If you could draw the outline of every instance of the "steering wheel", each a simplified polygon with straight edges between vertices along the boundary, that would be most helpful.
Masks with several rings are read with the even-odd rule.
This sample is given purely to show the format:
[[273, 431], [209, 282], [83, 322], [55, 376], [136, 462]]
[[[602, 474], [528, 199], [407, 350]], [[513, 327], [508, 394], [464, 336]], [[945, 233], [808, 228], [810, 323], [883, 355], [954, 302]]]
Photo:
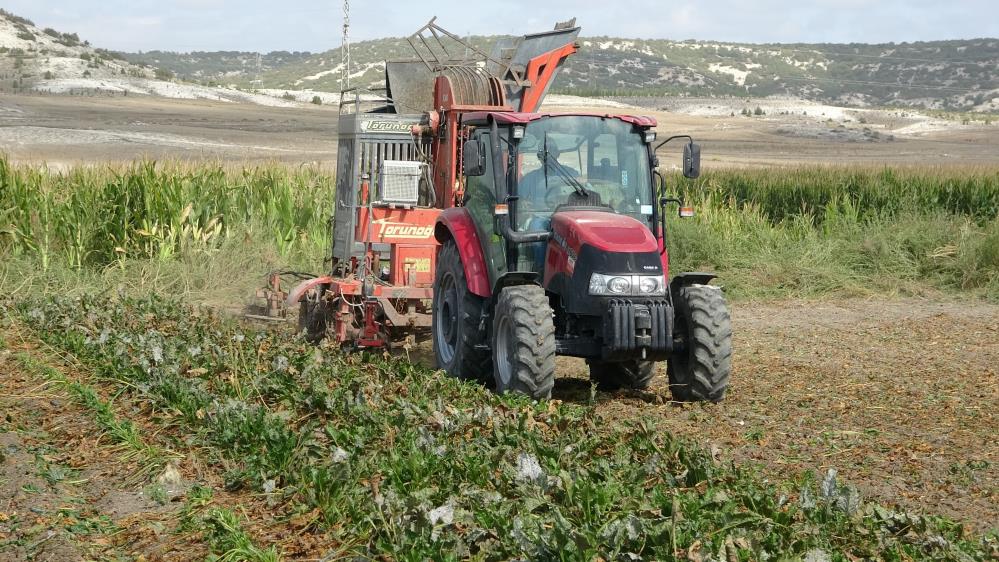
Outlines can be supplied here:
[[[574, 191], [574, 187], [562, 179], [553, 185], [549, 186], [545, 194], [544, 199], [549, 209], [553, 209], [559, 204], [565, 202], [566, 197], [562, 196], [566, 194], [566, 190], [570, 191]], [[585, 186], [589, 182], [586, 176], [577, 176], [573, 178]]]

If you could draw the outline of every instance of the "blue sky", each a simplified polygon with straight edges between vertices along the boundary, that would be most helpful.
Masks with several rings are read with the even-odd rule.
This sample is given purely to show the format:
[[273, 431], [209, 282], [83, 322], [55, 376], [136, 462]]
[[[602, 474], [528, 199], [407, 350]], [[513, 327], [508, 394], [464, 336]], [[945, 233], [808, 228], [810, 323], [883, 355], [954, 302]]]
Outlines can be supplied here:
[[[522, 33], [549, 29], [554, 22], [576, 16], [584, 34], [647, 38], [695, 39], [747, 42], [893, 42], [999, 36], [999, 0], [752, 0], [513, 0], [486, 2], [479, 0], [351, 0], [352, 39], [356, 40], [409, 34], [436, 14], [444, 27], [458, 34]], [[3, 8], [33, 20], [38, 25], [76, 33], [94, 45], [117, 50], [247, 50], [251, 51], [294, 50], [322, 51], [340, 45], [341, 0], [294, 2], [267, 2], [259, 0], [4, 0]]]

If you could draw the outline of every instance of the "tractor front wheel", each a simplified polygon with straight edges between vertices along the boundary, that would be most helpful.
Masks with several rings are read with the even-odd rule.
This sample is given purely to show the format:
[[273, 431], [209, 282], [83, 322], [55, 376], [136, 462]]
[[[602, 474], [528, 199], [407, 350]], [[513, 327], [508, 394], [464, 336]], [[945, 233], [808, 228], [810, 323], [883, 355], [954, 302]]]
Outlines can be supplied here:
[[497, 393], [518, 392], [536, 399], [549, 399], [554, 383], [555, 361], [555, 333], [550, 304], [543, 288], [535, 285], [521, 285], [504, 288], [499, 296], [495, 311], [493, 335], [493, 368]]
[[449, 239], [442, 247], [438, 256], [434, 287], [434, 296], [432, 304], [432, 338], [437, 367], [444, 370], [449, 376], [472, 380], [489, 381], [492, 364], [489, 352], [478, 348], [484, 342], [483, 331], [479, 328], [485, 300], [469, 291], [464, 270], [456, 244]]
[[728, 385], [731, 367], [732, 335], [731, 323], [725, 300], [719, 288], [707, 285], [690, 285], [679, 288], [673, 296], [676, 313], [674, 339], [678, 347], [667, 362], [667, 372], [673, 399], [680, 401], [702, 401], [719, 402], [724, 396]]
[[644, 390], [648, 388], [655, 374], [655, 362], [646, 360], [632, 360], [620, 362], [607, 362], [595, 360], [588, 361], [590, 380], [602, 390], [612, 391], [624, 388], [636, 390]]

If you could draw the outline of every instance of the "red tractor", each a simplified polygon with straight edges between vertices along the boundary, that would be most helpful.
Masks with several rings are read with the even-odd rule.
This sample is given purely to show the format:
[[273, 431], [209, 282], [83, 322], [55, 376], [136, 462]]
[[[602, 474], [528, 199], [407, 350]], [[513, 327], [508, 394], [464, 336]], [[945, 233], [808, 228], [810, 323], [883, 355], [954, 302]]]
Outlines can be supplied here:
[[[687, 136], [670, 137], [656, 146], [655, 119], [628, 115], [536, 112], [546, 92], [567, 57], [577, 51], [575, 22], [557, 25], [555, 30], [502, 43], [486, 56], [431, 22], [409, 39], [419, 59], [386, 63], [386, 103], [368, 112], [358, 110], [366, 98], [355, 90], [353, 103], [342, 102], [331, 274], [302, 282], [288, 295], [288, 303], [300, 303], [300, 325], [309, 336], [361, 347], [379, 347], [404, 336], [430, 333], [438, 367], [454, 377], [484, 381], [500, 392], [520, 392], [541, 400], [552, 395], [556, 354], [586, 358], [592, 380], [603, 388], [647, 388], [653, 376], [655, 362], [665, 360], [672, 393], [677, 400], [721, 400], [730, 373], [731, 329], [725, 299], [706, 272], [670, 275], [665, 241], [667, 206], [680, 201], [662, 196], [665, 181], [657, 171], [656, 149], [675, 138], [686, 139], [682, 170], [688, 179], [699, 175], [700, 148]], [[455, 42], [463, 46], [462, 59], [451, 56]]]

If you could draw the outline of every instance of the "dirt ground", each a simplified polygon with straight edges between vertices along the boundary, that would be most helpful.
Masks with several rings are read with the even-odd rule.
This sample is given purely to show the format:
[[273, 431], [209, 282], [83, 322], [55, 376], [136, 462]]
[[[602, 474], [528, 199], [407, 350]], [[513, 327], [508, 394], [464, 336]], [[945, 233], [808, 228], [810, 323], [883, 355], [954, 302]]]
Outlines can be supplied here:
[[28, 373], [16, 366], [10, 349], [0, 352], [0, 474], [0, 559], [13, 562], [32, 560], [58, 562], [102, 558], [112, 559], [128, 550], [118, 548], [111, 536], [132, 525], [137, 533], [148, 525], [163, 530], [178, 506], [154, 500], [149, 493], [149, 484], [136, 460], [119, 447], [114, 447], [88, 414], [75, 405], [66, 393], [35, 374]]
[[[999, 348], [999, 304], [938, 298], [754, 302], [731, 303], [734, 345], [731, 385], [725, 399], [719, 404], [682, 404], [672, 401], [663, 363], [658, 365], [656, 376], [648, 391], [597, 392], [598, 411], [611, 423], [654, 419], [662, 428], [711, 451], [720, 461], [760, 470], [764, 476], [780, 482], [813, 472], [819, 480], [834, 468], [840, 481], [856, 486], [864, 498], [922, 513], [945, 515], [981, 531], [999, 530]], [[585, 360], [559, 356], [553, 399], [582, 403], [590, 402], [591, 389]], [[411, 358], [429, 367], [434, 365], [431, 342], [421, 340]]]
[[[0, 95], [0, 150], [17, 162], [44, 162], [55, 168], [81, 163], [127, 162], [139, 158], [249, 162], [319, 163], [334, 167], [338, 109], [334, 106], [273, 107], [242, 103], [158, 98], [147, 96], [90, 97], [47, 95], [16, 96]], [[913, 130], [912, 120], [893, 117], [889, 112], [866, 112], [862, 116], [837, 109], [836, 120], [814, 110], [812, 116], [776, 115], [749, 118], [713, 108], [711, 114], [699, 114], [700, 106], [668, 108], [652, 103], [643, 107], [580, 107], [560, 104], [547, 110], [650, 114], [658, 120], [659, 135], [690, 133], [703, 145], [703, 167], [785, 165], [807, 163], [994, 165], [999, 162], [999, 123], [963, 126], [954, 124], [903, 134], [890, 134], [894, 130]], [[661, 150], [663, 166], [679, 165], [679, 146]]]
[[0, 150], [18, 162], [44, 162], [56, 168], [79, 163], [131, 162], [136, 159], [217, 160], [252, 163], [273, 161], [291, 164], [334, 161], [337, 109], [329, 107], [278, 108], [244, 103], [229, 103], [198, 100], [178, 100], [145, 96], [111, 97], [48, 96], [44, 95], [21, 96], [0, 95]]
[[20, 358], [27, 357], [60, 373], [69, 380], [87, 382], [88, 377], [52, 354], [48, 348], [15, 328], [3, 331], [7, 349], [0, 349], [0, 559], [4, 562], [40, 561], [63, 562], [90, 560], [146, 560], [184, 562], [207, 559], [210, 554], [199, 531], [182, 528], [186, 494], [196, 483], [215, 488], [214, 499], [201, 508], [238, 506], [264, 513], [260, 499], [245, 494], [237, 497], [223, 490], [223, 479], [196, 451], [183, 448], [185, 434], [152, 414], [148, 404], [117, 400], [100, 387], [95, 387], [102, 400], [111, 401], [118, 420], [134, 423], [143, 445], [157, 450], [156, 458], [114, 440], [109, 432], [98, 424], [94, 409], [82, 406], [67, 390], [36, 370], [25, 368]]
[[[599, 411], [610, 420], [657, 419], [667, 430], [708, 447], [722, 459], [760, 467], [766, 476], [788, 478], [813, 470], [820, 478], [831, 468], [868, 498], [922, 512], [946, 515], [980, 530], [999, 528], [999, 338], [999, 306], [973, 301], [891, 300], [872, 299], [855, 301], [739, 303], [732, 307], [735, 352], [731, 388], [722, 404], [686, 405], [671, 403], [664, 370], [661, 365], [650, 392], [600, 394]], [[560, 357], [556, 399], [583, 400], [590, 395], [586, 366], [581, 360]]]

